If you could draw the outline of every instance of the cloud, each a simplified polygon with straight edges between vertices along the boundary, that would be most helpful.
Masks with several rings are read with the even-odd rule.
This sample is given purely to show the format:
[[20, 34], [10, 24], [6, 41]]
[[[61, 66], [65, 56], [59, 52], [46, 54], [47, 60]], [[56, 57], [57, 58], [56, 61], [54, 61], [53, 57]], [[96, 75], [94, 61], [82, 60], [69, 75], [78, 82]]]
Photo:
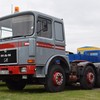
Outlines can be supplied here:
[[79, 47], [90, 45], [93, 46], [98, 46], [100, 47], [99, 39], [100, 37], [100, 0], [65, 0], [61, 1], [55, 0], [0, 0], [3, 3], [0, 3], [0, 8], [1, 6], [0, 13], [2, 15], [6, 15], [11, 13], [11, 5], [15, 6], [19, 6], [21, 11], [29, 10], [33, 10], [42, 12], [59, 18], [63, 18], [64, 22], [65, 31], [66, 39], [66, 50], [67, 50], [71, 51], [76, 52], [76, 49]]

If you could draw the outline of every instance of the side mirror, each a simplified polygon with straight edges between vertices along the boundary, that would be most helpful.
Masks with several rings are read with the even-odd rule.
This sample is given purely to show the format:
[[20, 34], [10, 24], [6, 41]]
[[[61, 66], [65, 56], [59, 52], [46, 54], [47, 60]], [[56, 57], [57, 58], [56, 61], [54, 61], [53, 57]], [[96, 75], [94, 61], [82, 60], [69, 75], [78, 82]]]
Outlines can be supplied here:
[[46, 20], [45, 19], [42, 23], [42, 26], [43, 32], [48, 31], [48, 25]]

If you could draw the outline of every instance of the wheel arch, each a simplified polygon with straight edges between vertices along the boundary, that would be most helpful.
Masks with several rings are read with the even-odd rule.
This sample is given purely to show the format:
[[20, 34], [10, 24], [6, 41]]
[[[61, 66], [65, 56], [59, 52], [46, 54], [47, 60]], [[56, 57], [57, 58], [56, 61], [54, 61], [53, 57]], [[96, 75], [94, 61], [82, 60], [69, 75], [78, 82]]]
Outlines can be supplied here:
[[68, 58], [67, 57], [62, 55], [63, 56], [59, 55], [54, 55], [56, 56], [52, 56], [47, 62], [45, 68], [45, 75], [47, 75], [48, 71], [49, 70], [51, 65], [56, 64], [57, 64], [61, 65], [63, 69], [64, 69], [66, 73], [69, 73], [70, 69], [69, 62], [68, 63]]

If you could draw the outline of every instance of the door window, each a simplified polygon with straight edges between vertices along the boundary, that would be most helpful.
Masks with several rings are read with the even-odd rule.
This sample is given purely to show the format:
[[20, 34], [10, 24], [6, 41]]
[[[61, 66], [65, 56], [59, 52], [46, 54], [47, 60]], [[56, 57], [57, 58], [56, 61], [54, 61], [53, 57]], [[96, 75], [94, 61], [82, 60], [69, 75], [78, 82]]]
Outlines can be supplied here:
[[40, 37], [51, 38], [52, 36], [52, 24], [51, 20], [50, 20], [43, 18], [39, 17], [37, 23], [37, 35]]

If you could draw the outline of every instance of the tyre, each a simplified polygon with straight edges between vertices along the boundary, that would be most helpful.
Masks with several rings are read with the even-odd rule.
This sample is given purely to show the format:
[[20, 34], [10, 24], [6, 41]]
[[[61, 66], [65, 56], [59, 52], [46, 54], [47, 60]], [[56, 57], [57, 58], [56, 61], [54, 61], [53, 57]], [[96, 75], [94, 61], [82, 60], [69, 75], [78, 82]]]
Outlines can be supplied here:
[[95, 84], [96, 76], [94, 69], [90, 66], [87, 66], [84, 71], [83, 75], [80, 80], [80, 84], [83, 89], [92, 89], [93, 88]]
[[66, 81], [65, 72], [63, 68], [59, 65], [54, 65], [49, 67], [51, 68], [49, 70], [46, 78], [46, 82], [45, 87], [47, 91], [52, 92], [59, 92], [63, 90], [64, 90]]
[[98, 77], [96, 81], [96, 87], [99, 88], [100, 88], [100, 77]]
[[96, 84], [96, 87], [99, 88], [100, 88], [100, 68], [97, 72]]
[[23, 80], [15, 80], [17, 81], [13, 80], [6, 80], [6, 84], [9, 89], [12, 90], [23, 90], [24, 86], [25, 88], [26, 82]]

